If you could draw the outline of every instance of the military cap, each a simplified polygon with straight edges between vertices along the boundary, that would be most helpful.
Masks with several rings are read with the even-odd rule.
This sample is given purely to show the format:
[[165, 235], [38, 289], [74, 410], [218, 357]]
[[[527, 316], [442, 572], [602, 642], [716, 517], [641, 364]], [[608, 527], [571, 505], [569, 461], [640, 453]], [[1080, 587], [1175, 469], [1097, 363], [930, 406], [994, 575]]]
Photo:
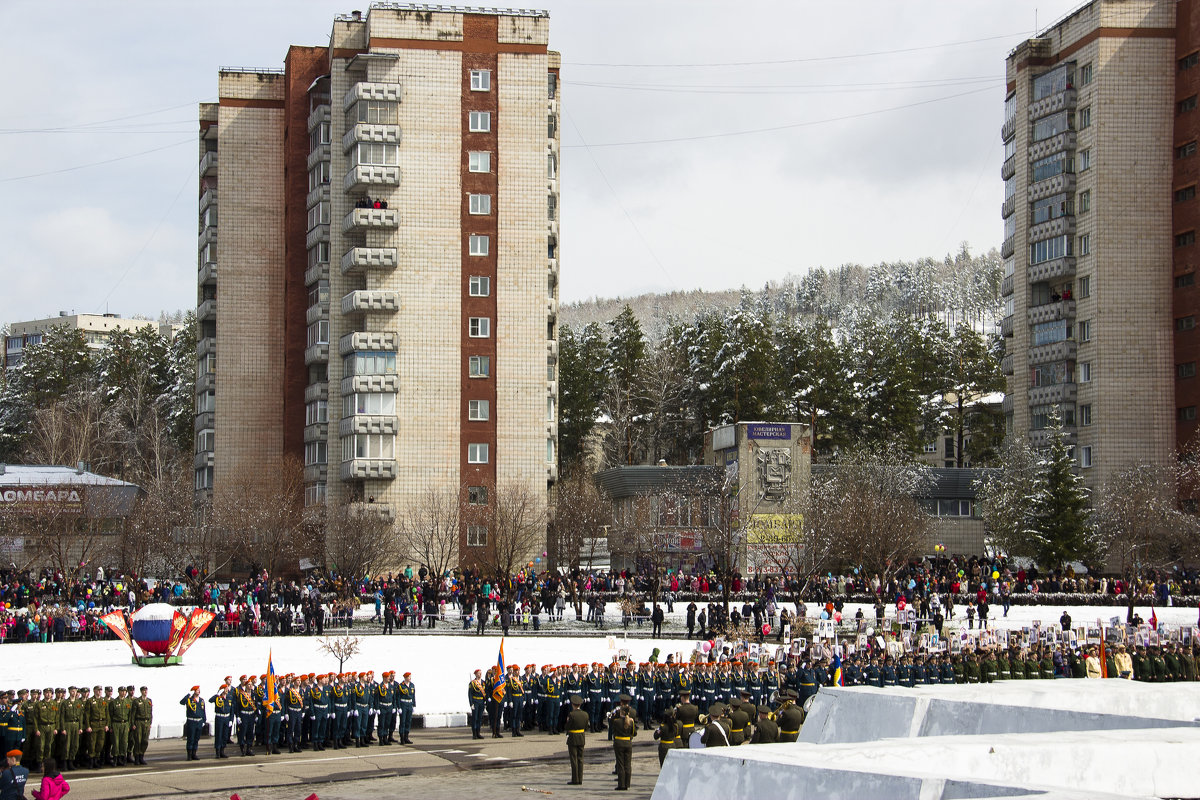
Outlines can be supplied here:
[[624, 703], [628, 703], [632, 702], [632, 698], [629, 694], [621, 693], [618, 698], [619, 702]]
[[574, 706], [581, 706], [583, 701], [580, 695], [576, 694], [571, 694], [569, 700], [570, 698], [570, 703]]

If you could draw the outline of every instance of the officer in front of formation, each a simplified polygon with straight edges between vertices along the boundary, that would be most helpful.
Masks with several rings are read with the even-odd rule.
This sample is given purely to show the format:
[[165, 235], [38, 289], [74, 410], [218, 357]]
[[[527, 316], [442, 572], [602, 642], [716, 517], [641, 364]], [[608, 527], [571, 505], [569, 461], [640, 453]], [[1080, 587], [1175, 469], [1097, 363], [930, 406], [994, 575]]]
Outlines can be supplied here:
[[468, 686], [468, 700], [471, 711], [470, 718], [473, 739], [484, 739], [481, 732], [482, 722], [487, 700], [487, 692], [481, 676], [481, 670], [475, 669], [474, 676]]
[[632, 698], [629, 694], [620, 694], [619, 698], [620, 706], [610, 713], [610, 729], [612, 733], [614, 755], [616, 764], [617, 790], [628, 790], [631, 779], [632, 739], [637, 735], [637, 726], [631, 706]]
[[200, 695], [200, 686], [193, 686], [190, 694], [185, 696], [179, 703], [186, 707], [186, 716], [184, 730], [186, 742], [187, 760], [198, 760], [197, 750], [199, 738], [202, 730], [207, 721], [205, 702]]
[[583, 753], [586, 741], [586, 734], [590, 726], [590, 718], [588, 713], [582, 710], [582, 697], [578, 694], [573, 694], [569, 697], [572, 709], [567, 718], [567, 744], [571, 770], [571, 779], [567, 785], [581, 785], [583, 772]]

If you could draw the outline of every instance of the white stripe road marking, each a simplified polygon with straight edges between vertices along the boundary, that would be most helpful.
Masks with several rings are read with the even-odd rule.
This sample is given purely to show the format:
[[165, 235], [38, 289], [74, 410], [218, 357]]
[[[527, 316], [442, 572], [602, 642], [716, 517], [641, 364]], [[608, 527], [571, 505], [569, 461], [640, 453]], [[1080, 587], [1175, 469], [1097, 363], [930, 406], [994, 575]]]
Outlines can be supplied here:
[[400, 757], [421, 754], [426, 751], [398, 751], [398, 752], [374, 754], [370, 756], [347, 756], [316, 759], [301, 759], [279, 760], [267, 762], [238, 763], [218, 766], [185, 768], [144, 772], [132, 772], [116, 774], [111, 774], [71, 779], [71, 783], [76, 783], [97, 780], [108, 780], [126, 778], [140, 778], [155, 775], [164, 775], [178, 773], [188, 773], [234, 769], [257, 766], [261, 767], [303, 763], [307, 765], [344, 760], [361, 760], [376, 759], [382, 757]]
[[453, 749], [440, 749], [436, 750], [430, 750], [426, 752], [435, 753], [461, 754], [465, 752], [464, 751]]
[[487, 761], [508, 761], [509, 759], [505, 757], [492, 757], [487, 759], [489, 760]]

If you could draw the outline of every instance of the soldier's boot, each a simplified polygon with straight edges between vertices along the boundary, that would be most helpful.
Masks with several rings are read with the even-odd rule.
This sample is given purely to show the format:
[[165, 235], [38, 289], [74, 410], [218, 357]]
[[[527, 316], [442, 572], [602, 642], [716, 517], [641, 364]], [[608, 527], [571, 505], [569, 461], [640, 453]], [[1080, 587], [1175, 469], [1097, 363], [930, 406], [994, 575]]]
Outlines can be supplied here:
[[270, 753], [276, 755], [280, 754], [280, 750], [278, 748], [277, 744], [273, 744], [270, 749]]
[[246, 755], [251, 757], [255, 755], [255, 754], [252, 749], [251, 750], [248, 746], [246, 750]]

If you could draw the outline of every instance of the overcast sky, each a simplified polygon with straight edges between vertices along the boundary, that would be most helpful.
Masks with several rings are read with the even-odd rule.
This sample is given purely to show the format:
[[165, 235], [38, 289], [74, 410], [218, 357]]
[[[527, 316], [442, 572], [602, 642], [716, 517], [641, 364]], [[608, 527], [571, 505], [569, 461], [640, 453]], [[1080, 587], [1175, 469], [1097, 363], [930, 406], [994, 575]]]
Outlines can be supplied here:
[[[1020, 40], [1077, 5], [1077, 0], [951, 0], [944, 2], [666, 2], [662, 0], [564, 0], [538, 4], [551, 10], [551, 47], [563, 53], [561, 294], [564, 301], [677, 289], [753, 286], [816, 266], [942, 256], [966, 240], [975, 251], [999, 246], [1004, 57]], [[288, 44], [326, 44], [334, 15], [368, 5], [300, 0], [109, 1], [0, 0], [6, 111], [0, 121], [0, 323], [52, 315], [60, 311], [154, 314], [195, 305], [197, 190], [196, 103], [215, 100], [218, 66], [281, 67]]]

